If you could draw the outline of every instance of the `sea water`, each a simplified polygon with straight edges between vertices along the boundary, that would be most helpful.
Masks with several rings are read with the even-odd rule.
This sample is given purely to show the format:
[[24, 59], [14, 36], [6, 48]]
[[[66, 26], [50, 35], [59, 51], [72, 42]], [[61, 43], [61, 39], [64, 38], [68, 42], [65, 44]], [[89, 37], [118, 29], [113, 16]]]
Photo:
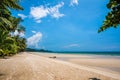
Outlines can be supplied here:
[[56, 52], [54, 53], [63, 54], [81, 54], [94, 55], [105, 55], [116, 56], [120, 56], [120, 52]]

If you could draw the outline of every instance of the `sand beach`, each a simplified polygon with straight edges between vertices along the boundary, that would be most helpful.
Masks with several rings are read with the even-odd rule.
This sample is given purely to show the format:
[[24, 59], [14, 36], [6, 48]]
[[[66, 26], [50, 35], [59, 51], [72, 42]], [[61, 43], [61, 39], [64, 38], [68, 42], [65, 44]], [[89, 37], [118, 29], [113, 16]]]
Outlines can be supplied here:
[[[0, 59], [0, 80], [90, 80], [90, 78], [96, 78], [99, 80], [120, 80], [120, 66], [119, 61], [120, 63], [120, 58], [116, 56], [112, 57], [107, 57], [88, 55], [81, 55], [65, 54], [43, 53], [27, 52], [23, 52], [7, 59]], [[52, 57], [56, 56], [55, 57], [55, 58]]]

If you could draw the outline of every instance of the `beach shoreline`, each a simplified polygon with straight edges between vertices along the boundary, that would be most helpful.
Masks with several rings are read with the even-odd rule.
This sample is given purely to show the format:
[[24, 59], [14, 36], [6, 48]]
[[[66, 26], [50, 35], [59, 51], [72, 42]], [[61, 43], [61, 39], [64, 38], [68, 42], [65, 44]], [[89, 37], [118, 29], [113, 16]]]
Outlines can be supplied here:
[[[12, 57], [9, 58], [11, 59], [0, 59], [0, 74], [9, 74], [5, 76], [0, 76], [0, 80], [16, 80], [15, 78], [17, 78], [17, 80], [73, 80], [87, 80], [90, 78], [96, 77], [102, 80], [120, 80], [120, 72], [115, 70], [105, 69], [107, 68], [101, 68], [102, 63], [104, 63], [104, 66], [108, 67], [109, 66], [110, 66], [109, 62], [111, 62], [111, 66], [114, 64], [113, 68], [118, 67], [118, 69], [120, 69], [120, 65], [118, 64], [117, 66], [117, 64], [120, 60], [119, 58], [116, 59], [114, 58], [113, 57], [111, 61], [108, 61], [112, 58], [107, 58], [107, 62], [109, 63], [106, 63], [106, 59], [100, 59], [102, 58], [96, 59], [98, 58], [93, 58], [93, 56], [87, 55], [82, 55], [60, 54], [44, 53], [28, 52], [24, 52], [24, 53], [16, 55]], [[13, 71], [14, 71], [14, 74], [10, 72]], [[56, 56], [56, 58], [53, 58], [53, 56]], [[64, 58], [70, 58], [68, 59], [64, 60], [66, 59]], [[9, 66], [9, 69], [6, 67]], [[71, 76], [75, 76], [76, 77], [71, 77]], [[46, 77], [46, 78], [43, 77], [47, 76]], [[35, 75], [30, 75], [33, 74]], [[14, 76], [16, 75], [17, 77]], [[104, 60], [102, 61], [100, 60]], [[91, 65], [90, 63], [91, 61]], [[95, 61], [97, 62], [94, 62]], [[101, 67], [98, 67], [99, 66]], [[19, 69], [21, 70], [18, 70]], [[21, 73], [23, 74], [20, 74]], [[11, 79], [8, 79], [9, 78]]]
[[[111, 71], [116, 72], [118, 72], [120, 75], [120, 65], [119, 64], [120, 60], [120, 56], [116, 56], [106, 55], [101, 55], [87, 54], [71, 54], [57, 53], [45, 53], [37, 52], [33, 52], [33, 53], [46, 57], [50, 58], [48, 57], [52, 57], [56, 56], [56, 59], [65, 61], [80, 65], [82, 65], [96, 68], [101, 69], [105, 70], [104, 69]], [[93, 60], [98, 60], [96, 62]], [[108, 67], [111, 66], [113, 67]], [[91, 62], [93, 63], [90, 63]]]

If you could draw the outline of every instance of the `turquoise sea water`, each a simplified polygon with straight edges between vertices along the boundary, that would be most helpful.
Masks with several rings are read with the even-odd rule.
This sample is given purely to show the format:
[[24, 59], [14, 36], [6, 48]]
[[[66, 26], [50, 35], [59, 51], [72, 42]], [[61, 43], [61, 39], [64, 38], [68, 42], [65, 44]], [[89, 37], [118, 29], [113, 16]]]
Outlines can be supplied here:
[[120, 52], [56, 52], [54, 53], [63, 54], [83, 54], [96, 55], [107, 55], [116, 56], [120, 56]]

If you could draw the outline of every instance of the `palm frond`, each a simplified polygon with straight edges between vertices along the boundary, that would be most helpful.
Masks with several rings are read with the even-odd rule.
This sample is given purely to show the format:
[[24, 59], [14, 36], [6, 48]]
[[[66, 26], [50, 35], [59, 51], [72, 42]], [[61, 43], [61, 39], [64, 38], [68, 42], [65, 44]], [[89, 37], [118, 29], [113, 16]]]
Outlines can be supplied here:
[[24, 9], [20, 6], [18, 4], [19, 1], [17, 0], [3, 0], [3, 4], [5, 4], [8, 8], [13, 9], [19, 10], [23, 10]]
[[8, 28], [12, 28], [13, 27], [10, 21], [5, 18], [1, 17], [0, 18], [0, 26], [4, 27], [4, 29], [7, 29], [6, 25], [10, 27]]

